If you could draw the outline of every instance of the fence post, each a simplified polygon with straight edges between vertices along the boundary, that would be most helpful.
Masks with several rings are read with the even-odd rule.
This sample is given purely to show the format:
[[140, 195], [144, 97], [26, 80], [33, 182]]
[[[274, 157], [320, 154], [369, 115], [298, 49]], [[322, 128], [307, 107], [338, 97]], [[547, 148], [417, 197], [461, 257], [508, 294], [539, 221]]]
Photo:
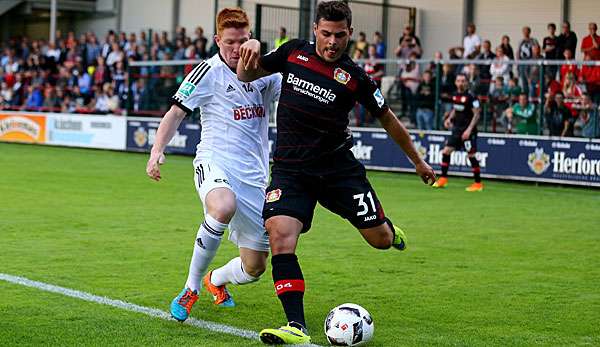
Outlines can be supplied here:
[[485, 101], [487, 102], [483, 103], [482, 111], [483, 115], [483, 128], [484, 132], [487, 132], [488, 114], [488, 101]]
[[262, 12], [262, 5], [260, 4], [256, 4], [255, 23], [255, 30], [254, 34], [255, 38], [259, 41], [261, 41], [261, 32]]
[[543, 133], [543, 126], [545, 98], [545, 64], [542, 62], [540, 62], [540, 77], [539, 75], [540, 81], [540, 98], [538, 126], [538, 135], [542, 135]]
[[434, 105], [435, 109], [434, 108], [435, 118], [435, 127], [438, 131], [440, 128], [440, 114], [441, 100], [440, 96], [441, 86], [440, 87], [441, 79], [441, 66], [440, 61], [436, 61], [435, 64], [435, 101]]

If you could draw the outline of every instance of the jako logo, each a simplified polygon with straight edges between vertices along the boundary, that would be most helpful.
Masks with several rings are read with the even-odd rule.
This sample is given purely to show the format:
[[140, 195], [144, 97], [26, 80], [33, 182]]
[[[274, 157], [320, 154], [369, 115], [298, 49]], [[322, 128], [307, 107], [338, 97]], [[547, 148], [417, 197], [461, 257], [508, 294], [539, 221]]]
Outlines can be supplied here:
[[331, 89], [326, 89], [320, 86], [308, 81], [302, 79], [295, 76], [294, 74], [290, 73], [287, 78], [287, 83], [293, 85], [293, 89], [298, 92], [306, 95], [316, 99], [323, 103], [328, 104], [336, 99], [336, 94], [333, 93]]
[[309, 60], [308, 58], [302, 55], [298, 55], [297, 58], [297, 59], [301, 60], [305, 62], [308, 62]]
[[361, 160], [371, 160], [371, 155], [373, 148], [373, 146], [363, 145], [362, 141], [358, 140], [356, 143], [352, 148], [351, 150], [353, 153], [356, 159]]

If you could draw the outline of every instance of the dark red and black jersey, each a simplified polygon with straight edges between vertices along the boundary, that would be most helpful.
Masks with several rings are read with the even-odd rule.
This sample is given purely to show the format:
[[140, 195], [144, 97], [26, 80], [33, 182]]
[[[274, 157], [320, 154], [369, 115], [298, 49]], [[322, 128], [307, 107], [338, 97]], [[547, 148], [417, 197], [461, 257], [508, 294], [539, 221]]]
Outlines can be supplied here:
[[[453, 128], [464, 129], [468, 127], [474, 116], [473, 108], [480, 108], [480, 103], [478, 99], [469, 92], [459, 93], [461, 92], [457, 92], [453, 94], [452, 99], [453, 108], [455, 112], [453, 120]], [[474, 127], [473, 131], [476, 131], [476, 127]]]
[[336, 62], [330, 63], [325, 61], [317, 55], [314, 43], [302, 40], [292, 40], [260, 58], [260, 66], [270, 72], [280, 72], [283, 76], [281, 94], [277, 111], [277, 138], [274, 159], [275, 163], [307, 163], [330, 153], [351, 148], [353, 143], [351, 133], [348, 127], [349, 122], [348, 113], [358, 102], [364, 105], [375, 117], [379, 117], [388, 109], [380, 90], [364, 71], [345, 54]]

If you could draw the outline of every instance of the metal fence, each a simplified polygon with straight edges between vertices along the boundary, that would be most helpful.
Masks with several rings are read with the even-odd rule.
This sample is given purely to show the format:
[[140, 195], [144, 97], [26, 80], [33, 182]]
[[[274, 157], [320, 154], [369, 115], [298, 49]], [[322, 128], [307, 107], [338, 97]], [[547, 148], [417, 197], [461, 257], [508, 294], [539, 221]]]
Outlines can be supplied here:
[[[444, 130], [443, 117], [452, 109], [451, 95], [455, 92], [455, 76], [460, 73], [466, 75], [469, 83], [469, 91], [481, 101], [481, 119], [478, 125], [480, 131], [495, 133], [514, 133], [534, 135], [561, 135], [552, 133], [552, 109], [556, 92], [564, 94], [564, 104], [571, 114], [569, 120], [570, 136], [600, 137], [600, 121], [598, 117], [598, 107], [600, 103], [600, 62], [588, 61], [543, 61], [450, 60], [446, 61], [422, 60], [358, 60], [358, 64], [362, 65], [366, 71], [385, 69], [384, 76], [373, 78], [379, 84], [388, 104], [407, 127], [428, 130]], [[129, 114], [143, 116], [162, 116], [169, 106], [169, 97], [174, 94], [179, 84], [198, 61], [162, 61], [158, 62], [132, 62], [129, 67], [130, 82], [127, 110]], [[349, 114], [350, 126], [379, 127], [379, 123], [358, 104]], [[519, 98], [524, 98], [528, 107], [533, 109], [533, 116], [524, 120], [518, 112], [513, 116], [513, 110], [519, 109]], [[430, 126], [420, 120], [425, 112], [430, 118]], [[431, 77], [430, 83], [425, 82], [427, 72]], [[428, 97], [423, 89], [428, 89], [433, 95]]]

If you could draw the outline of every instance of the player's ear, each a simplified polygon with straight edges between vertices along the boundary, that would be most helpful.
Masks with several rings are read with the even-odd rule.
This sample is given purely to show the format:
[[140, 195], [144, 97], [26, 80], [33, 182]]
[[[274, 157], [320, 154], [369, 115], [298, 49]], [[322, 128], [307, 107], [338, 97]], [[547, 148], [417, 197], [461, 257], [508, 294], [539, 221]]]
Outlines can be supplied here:
[[219, 38], [221, 37], [217, 34], [214, 35], [214, 40], [216, 43], [219, 48], [220, 46], [221, 38]]
[[313, 33], [316, 38], [317, 35], [317, 31], [318, 25], [315, 21], [313, 24]]
[[353, 29], [355, 28], [351, 27], [349, 29], [349, 36], [351, 37], [353, 34]]

